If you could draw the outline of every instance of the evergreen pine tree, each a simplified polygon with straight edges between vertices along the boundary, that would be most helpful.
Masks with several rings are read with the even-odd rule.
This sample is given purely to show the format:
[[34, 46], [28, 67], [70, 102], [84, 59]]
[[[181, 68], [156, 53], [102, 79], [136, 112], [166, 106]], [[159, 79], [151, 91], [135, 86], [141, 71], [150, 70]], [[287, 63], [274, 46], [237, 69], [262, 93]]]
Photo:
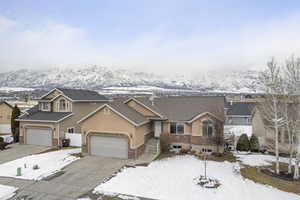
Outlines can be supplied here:
[[250, 151], [253, 152], [258, 152], [259, 150], [259, 142], [258, 138], [254, 135], [252, 135], [250, 139]]
[[249, 151], [250, 149], [250, 145], [249, 140], [247, 134], [242, 134], [239, 138], [238, 140], [236, 149], [239, 151]]
[[14, 120], [16, 119], [20, 116], [21, 112], [17, 105], [15, 105], [12, 112], [11, 119], [11, 127], [12, 135], [14, 139], [14, 142], [19, 142], [19, 121]]

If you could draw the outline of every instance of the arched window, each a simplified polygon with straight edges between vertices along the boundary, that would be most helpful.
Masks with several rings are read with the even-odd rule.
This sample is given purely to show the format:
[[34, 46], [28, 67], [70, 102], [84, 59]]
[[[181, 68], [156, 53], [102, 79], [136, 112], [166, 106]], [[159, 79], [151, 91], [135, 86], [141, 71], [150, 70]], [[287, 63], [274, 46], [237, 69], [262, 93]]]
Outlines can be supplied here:
[[209, 137], [213, 136], [213, 133], [214, 129], [212, 121], [208, 120], [206, 120], [202, 122], [203, 132], [203, 136]]
[[63, 99], [62, 98], [59, 102], [59, 110], [61, 111], [65, 111], [66, 109], [66, 101]]

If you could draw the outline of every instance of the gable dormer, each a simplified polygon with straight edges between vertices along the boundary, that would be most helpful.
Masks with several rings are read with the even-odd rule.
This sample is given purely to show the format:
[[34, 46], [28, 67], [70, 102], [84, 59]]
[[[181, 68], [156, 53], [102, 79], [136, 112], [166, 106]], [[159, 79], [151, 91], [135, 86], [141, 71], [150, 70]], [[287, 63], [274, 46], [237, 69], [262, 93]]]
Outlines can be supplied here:
[[132, 98], [124, 102], [126, 104], [130, 107], [133, 108], [133, 109], [141, 114], [146, 117], [161, 117], [161, 115], [160, 115], [147, 106], [141, 102], [134, 98]]
[[51, 100], [56, 97], [62, 94], [63, 93], [56, 88], [52, 90], [47, 93], [40, 98], [42, 100]]
[[72, 103], [69, 99], [62, 95], [58, 97], [53, 101], [52, 105], [53, 107], [53, 112], [72, 112]]
[[65, 98], [63, 92], [56, 88], [43, 95], [40, 99], [39, 102], [39, 109], [40, 111], [49, 112], [70, 112], [72, 106], [70, 105], [71, 103], [71, 101]]

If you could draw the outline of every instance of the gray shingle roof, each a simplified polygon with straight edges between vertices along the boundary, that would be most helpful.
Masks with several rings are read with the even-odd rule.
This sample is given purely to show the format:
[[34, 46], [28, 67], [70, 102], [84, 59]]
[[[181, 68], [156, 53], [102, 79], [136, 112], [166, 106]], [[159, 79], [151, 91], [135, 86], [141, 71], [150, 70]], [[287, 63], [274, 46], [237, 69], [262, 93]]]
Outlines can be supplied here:
[[51, 112], [35, 111], [36, 112], [29, 111], [30, 114], [25, 114], [19, 117], [20, 120], [30, 120], [47, 121], [58, 121], [66, 117], [72, 113], [68, 112]]
[[129, 105], [124, 104], [124, 99], [122, 98], [118, 98], [108, 104], [109, 105], [114, 109], [135, 123], [138, 124], [148, 121], [148, 119], [141, 114], [136, 111], [128, 106]]
[[56, 88], [59, 90], [66, 96], [75, 101], [100, 101], [98, 100], [105, 101], [109, 99], [103, 95], [102, 95], [95, 91], [80, 89], [74, 89], [60, 88]]
[[145, 105], [145, 106], [149, 108], [153, 111], [159, 114], [159, 115], [163, 116], [163, 112], [162, 114], [161, 109], [158, 108], [155, 104], [155, 102], [153, 105], [152, 101], [150, 101], [149, 97], [135, 97], [137, 98], [133, 98], [135, 99], [139, 102], [140, 102]]
[[227, 106], [228, 112], [227, 110], [227, 115], [252, 115], [252, 111], [255, 106], [256, 103], [254, 102], [231, 102], [233, 103], [228, 102], [226, 108]]
[[[153, 103], [149, 100], [149, 97], [134, 97], [137, 101], [144, 104], [152, 110], [162, 115], [163, 119], [167, 119], [173, 121], [189, 121], [200, 114], [207, 112], [211, 113], [220, 119], [224, 121], [224, 108], [225, 98], [220, 96], [216, 97], [217, 96], [172, 96], [170, 97], [158, 97], [154, 98]], [[127, 108], [125, 112], [129, 111], [133, 111], [137, 113], [136, 111], [128, 106], [126, 106]], [[123, 100], [118, 100], [125, 102], [124, 98]], [[142, 115], [138, 113], [140, 117]]]
[[159, 109], [162, 114], [171, 121], [189, 121], [200, 114], [208, 112], [214, 115], [220, 119], [224, 121], [224, 108], [225, 98], [221, 96], [174, 96], [172, 97], [165, 97], [155, 98], [154, 101], [155, 106]]
[[104, 95], [100, 95], [98, 92], [89, 90], [77, 89], [72, 89], [60, 88], [56, 88], [58, 89], [64, 93], [67, 96], [73, 100], [77, 101], [84, 100], [109, 100]]

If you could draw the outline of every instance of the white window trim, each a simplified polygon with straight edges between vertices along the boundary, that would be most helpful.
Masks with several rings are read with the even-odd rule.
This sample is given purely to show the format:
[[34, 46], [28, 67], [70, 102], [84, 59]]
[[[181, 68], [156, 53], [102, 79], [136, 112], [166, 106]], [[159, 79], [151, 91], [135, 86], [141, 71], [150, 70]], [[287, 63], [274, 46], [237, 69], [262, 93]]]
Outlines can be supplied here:
[[212, 124], [212, 131], [213, 131], [211, 136], [206, 135], [205, 136], [203, 131], [202, 133], [203, 138], [204, 137], [211, 138], [215, 136], [215, 130], [216, 132], [215, 128], [214, 123], [212, 120], [208, 119], [204, 120], [201, 122], [202, 124], [201, 123], [202, 128], [202, 132], [203, 130], [203, 123], [205, 121], [210, 121]]
[[[50, 103], [46, 102], [41, 102], [41, 110], [44, 111], [50, 111]], [[48, 109], [45, 109], [44, 106], [45, 105], [47, 104], [48, 105]]]
[[[185, 128], [186, 130], [185, 123], [183, 122], [170, 122], [169, 129], [170, 134], [173, 135], [185, 135]], [[172, 123], [176, 123], [176, 133], [171, 133], [171, 125]], [[184, 131], [183, 129], [183, 133], [177, 133], [177, 126], [179, 125], [183, 125]]]
[[[58, 111], [61, 112], [66, 112], [67, 110], [67, 106], [68, 108], [66, 99], [59, 99], [58, 104]], [[60, 104], [61, 106], [61, 104], [61, 101], [64, 101], [65, 103], [65, 108], [63, 109], [62, 110]]]

